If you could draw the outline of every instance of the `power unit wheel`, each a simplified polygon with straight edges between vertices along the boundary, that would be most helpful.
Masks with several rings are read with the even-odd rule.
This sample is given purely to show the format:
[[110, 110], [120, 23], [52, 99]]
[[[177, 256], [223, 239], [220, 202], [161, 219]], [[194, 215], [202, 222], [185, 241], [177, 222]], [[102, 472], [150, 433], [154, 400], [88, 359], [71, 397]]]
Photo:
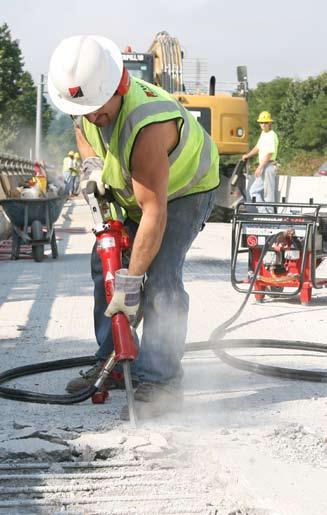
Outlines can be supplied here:
[[[31, 229], [31, 234], [32, 240], [42, 240], [43, 238], [43, 234], [42, 225], [40, 221], [36, 220], [32, 222]], [[40, 262], [43, 261], [44, 257], [44, 245], [40, 244], [36, 245], [32, 245], [32, 253], [33, 257], [36, 262]]]
[[269, 289], [270, 287], [270, 291], [274, 292], [279, 293], [283, 292], [284, 288], [281, 286], [270, 286]]
[[58, 257], [58, 250], [56, 238], [54, 229], [53, 231], [50, 244], [51, 244], [52, 258], [55, 259]]
[[281, 295], [269, 295], [269, 291], [277, 294], [280, 293], [281, 293], [284, 291], [284, 287], [280, 286], [272, 286], [272, 285], [267, 287], [267, 295], [273, 298], [280, 298], [284, 297]]
[[17, 260], [19, 257], [20, 250], [21, 240], [20, 236], [17, 234], [15, 230], [13, 230], [12, 235], [12, 243], [11, 256], [11, 260]]

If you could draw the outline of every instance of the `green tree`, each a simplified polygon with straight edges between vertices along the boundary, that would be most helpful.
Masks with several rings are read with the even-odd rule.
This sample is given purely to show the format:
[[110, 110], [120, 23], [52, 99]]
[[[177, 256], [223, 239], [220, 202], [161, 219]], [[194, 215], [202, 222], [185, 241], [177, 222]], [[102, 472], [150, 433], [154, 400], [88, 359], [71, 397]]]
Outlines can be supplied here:
[[279, 128], [279, 118], [282, 107], [292, 80], [289, 78], [281, 78], [279, 77], [267, 83], [259, 83], [255, 89], [250, 90], [249, 97], [249, 122], [250, 146], [252, 149], [256, 142], [260, 133], [260, 128], [257, 122], [258, 114], [262, 111], [268, 111], [271, 113], [274, 120], [274, 126], [278, 132]]
[[327, 99], [325, 93], [320, 93], [320, 95], [302, 109], [298, 115], [294, 128], [294, 141], [297, 148], [309, 151], [315, 150], [322, 153], [327, 151]]
[[19, 93], [19, 85], [18, 83], [22, 73], [23, 61], [20, 49], [17, 41], [12, 41], [9, 29], [7, 24], [3, 24], [0, 28], [0, 113], [5, 110], [8, 102], [12, 99], [17, 97]]
[[[284, 143], [284, 149], [286, 157], [292, 157], [299, 150], [308, 148], [307, 144], [302, 137], [300, 138], [297, 133], [304, 121], [304, 113], [310, 114], [311, 110], [310, 105], [314, 105], [318, 102], [319, 106], [323, 107], [324, 102], [327, 103], [327, 73], [324, 73], [314, 78], [312, 77], [303, 81], [294, 81], [291, 83], [281, 109], [279, 123], [280, 136]], [[318, 114], [316, 108], [312, 106], [313, 111]], [[321, 118], [319, 116], [316, 122], [318, 126], [318, 122]], [[312, 145], [308, 146], [313, 149]]]
[[[0, 150], [5, 151], [11, 151], [26, 157], [29, 155], [29, 148], [34, 148], [35, 136], [36, 102], [36, 87], [29, 72], [23, 70], [23, 57], [17, 41], [13, 41], [7, 24], [3, 24], [0, 28]], [[52, 118], [52, 111], [45, 98], [43, 98], [43, 116], [42, 120], [43, 134], [46, 134]]]

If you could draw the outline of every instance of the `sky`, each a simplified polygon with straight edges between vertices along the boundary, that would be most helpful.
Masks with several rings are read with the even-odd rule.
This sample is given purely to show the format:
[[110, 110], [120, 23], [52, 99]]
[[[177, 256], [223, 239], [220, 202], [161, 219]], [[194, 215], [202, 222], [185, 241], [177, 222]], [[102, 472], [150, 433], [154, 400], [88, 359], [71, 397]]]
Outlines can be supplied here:
[[130, 44], [135, 51], [146, 52], [157, 33], [163, 30], [178, 38], [186, 57], [207, 59], [209, 75], [215, 75], [217, 82], [236, 82], [236, 66], [245, 64], [248, 68], [249, 87], [254, 88], [258, 82], [267, 82], [277, 77], [287, 77], [302, 79], [327, 71], [326, 47], [327, 0], [314, 0], [302, 2], [291, 0], [231, 0], [178, 0], [172, 1], [152, 0], [95, 0], [89, 2], [81, 0], [0, 0], [0, 24], [7, 23], [13, 38], [18, 40], [25, 62], [25, 69], [31, 73], [37, 83], [41, 74], [47, 74], [50, 57], [55, 48], [63, 38], [78, 34], [96, 34], [110, 37], [122, 50]]

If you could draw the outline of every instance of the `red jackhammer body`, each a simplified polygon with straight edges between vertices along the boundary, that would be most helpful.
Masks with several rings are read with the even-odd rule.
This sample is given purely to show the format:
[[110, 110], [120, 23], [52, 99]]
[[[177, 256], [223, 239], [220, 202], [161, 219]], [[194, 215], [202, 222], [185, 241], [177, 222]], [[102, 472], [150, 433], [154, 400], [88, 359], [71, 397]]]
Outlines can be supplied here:
[[[96, 187], [95, 183], [89, 183], [87, 189], [88, 200], [95, 223], [93, 230], [96, 237], [96, 249], [101, 261], [103, 273], [106, 298], [108, 305], [111, 301], [114, 293], [115, 285], [115, 272], [122, 268], [122, 252], [131, 248], [132, 244], [126, 229], [121, 221], [106, 218], [105, 222], [97, 199], [95, 196]], [[136, 418], [133, 400], [133, 390], [130, 369], [130, 362], [136, 359], [138, 352], [128, 319], [124, 313], [118, 313], [112, 316], [112, 330], [114, 351], [105, 364], [103, 371], [99, 378], [95, 384], [100, 390], [91, 397], [94, 403], [103, 403], [108, 396], [108, 392], [101, 390], [101, 386], [108, 375], [115, 372], [113, 369], [117, 362], [121, 362], [123, 367], [124, 378], [130, 417], [131, 422], [136, 424]]]
[[[101, 261], [104, 279], [104, 283], [107, 303], [110, 303], [114, 293], [114, 282], [115, 272], [122, 267], [122, 250], [130, 248], [131, 244], [129, 237], [121, 221], [111, 220], [103, 224], [103, 228], [98, 233], [96, 227], [94, 230], [97, 242], [97, 252]], [[122, 313], [117, 313], [112, 318], [112, 327], [115, 355], [115, 361], [132, 360], [136, 359], [137, 355], [137, 350], [130, 326], [126, 316]]]

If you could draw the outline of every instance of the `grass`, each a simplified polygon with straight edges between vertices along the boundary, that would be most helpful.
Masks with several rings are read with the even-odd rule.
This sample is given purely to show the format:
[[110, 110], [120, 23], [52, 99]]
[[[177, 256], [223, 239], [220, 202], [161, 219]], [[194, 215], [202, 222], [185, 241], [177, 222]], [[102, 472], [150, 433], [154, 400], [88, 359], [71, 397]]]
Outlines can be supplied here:
[[310, 153], [304, 153], [294, 157], [288, 162], [284, 164], [283, 163], [279, 165], [278, 170], [279, 175], [309, 176], [312, 176], [319, 168], [322, 163], [327, 160], [327, 155], [314, 154]]

